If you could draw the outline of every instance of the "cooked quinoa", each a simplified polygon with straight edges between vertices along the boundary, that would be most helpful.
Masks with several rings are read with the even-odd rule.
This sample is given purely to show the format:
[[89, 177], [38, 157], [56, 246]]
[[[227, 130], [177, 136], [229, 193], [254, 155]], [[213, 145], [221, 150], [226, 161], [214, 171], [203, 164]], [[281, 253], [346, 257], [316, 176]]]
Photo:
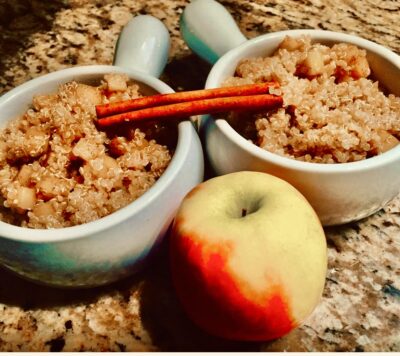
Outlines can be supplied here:
[[381, 153], [397, 145], [400, 138], [400, 98], [390, 94], [386, 95], [377, 81], [373, 80], [365, 51], [350, 44], [340, 43], [329, 47], [318, 43], [312, 44], [309, 37], [305, 36], [297, 39], [286, 36], [273, 56], [263, 58], [259, 57], [242, 60], [236, 69], [235, 75], [227, 80], [224, 85], [238, 85], [270, 81], [277, 81], [280, 85], [280, 89], [274, 89], [273, 93], [283, 96], [284, 107], [271, 112], [259, 113], [255, 115], [231, 114], [228, 119], [233, 127], [240, 133], [264, 149], [280, 155], [304, 161], [323, 163], [341, 163], [361, 160]]
[[125, 128], [106, 133], [98, 130], [95, 125], [95, 105], [134, 98], [141, 96], [138, 85], [129, 81], [127, 75], [115, 74], [107, 74], [99, 87], [91, 86], [75, 82], [70, 82], [60, 86], [57, 93], [35, 96], [31, 108], [19, 118], [10, 122], [7, 127], [0, 131], [0, 220], [23, 227], [36, 228], [61, 228], [86, 223], [103, 217], [125, 206], [140, 196], [151, 187], [165, 170], [171, 159], [171, 149], [156, 142], [152, 135], [158, 128], [146, 126], [139, 128]]

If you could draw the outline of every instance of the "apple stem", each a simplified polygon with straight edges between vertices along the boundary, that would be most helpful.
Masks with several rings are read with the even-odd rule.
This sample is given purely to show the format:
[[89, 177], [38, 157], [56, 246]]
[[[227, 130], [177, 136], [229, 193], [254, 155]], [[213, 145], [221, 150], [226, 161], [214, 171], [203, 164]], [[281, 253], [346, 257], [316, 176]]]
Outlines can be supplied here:
[[242, 212], [242, 217], [245, 217], [247, 214], [247, 209], [244, 209], [243, 207]]

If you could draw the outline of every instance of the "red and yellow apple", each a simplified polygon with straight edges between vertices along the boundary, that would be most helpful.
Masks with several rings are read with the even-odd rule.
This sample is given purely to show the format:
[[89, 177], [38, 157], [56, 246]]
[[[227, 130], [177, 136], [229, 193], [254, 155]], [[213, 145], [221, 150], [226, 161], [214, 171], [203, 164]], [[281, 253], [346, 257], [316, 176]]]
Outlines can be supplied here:
[[323, 291], [327, 266], [327, 249], [325, 235], [317, 215], [304, 197], [290, 184], [269, 174], [254, 172], [238, 172], [214, 178], [200, 184], [185, 197], [176, 215], [170, 241], [170, 256], [172, 277], [178, 297], [189, 317], [199, 326], [211, 334], [230, 339], [243, 340], [270, 340], [284, 335], [300, 324], [309, 316], [320, 300]]

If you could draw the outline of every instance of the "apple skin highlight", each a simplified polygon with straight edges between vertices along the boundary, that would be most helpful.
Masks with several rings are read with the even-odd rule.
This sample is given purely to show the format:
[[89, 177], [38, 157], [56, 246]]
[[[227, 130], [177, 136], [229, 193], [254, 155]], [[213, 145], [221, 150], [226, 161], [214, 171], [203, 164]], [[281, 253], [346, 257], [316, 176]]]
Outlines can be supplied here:
[[[297, 190], [282, 180], [264, 173], [250, 172], [239, 172], [215, 178], [200, 184], [187, 194], [176, 216], [170, 238], [170, 262], [172, 278], [177, 295], [184, 309], [193, 322], [208, 333], [231, 340], [264, 341], [279, 338], [297, 327], [310, 315], [322, 296], [327, 266], [326, 241], [322, 227], [315, 213], [309, 204]], [[248, 213], [243, 219], [242, 208], [246, 209]], [[281, 209], [288, 216], [282, 217]]]

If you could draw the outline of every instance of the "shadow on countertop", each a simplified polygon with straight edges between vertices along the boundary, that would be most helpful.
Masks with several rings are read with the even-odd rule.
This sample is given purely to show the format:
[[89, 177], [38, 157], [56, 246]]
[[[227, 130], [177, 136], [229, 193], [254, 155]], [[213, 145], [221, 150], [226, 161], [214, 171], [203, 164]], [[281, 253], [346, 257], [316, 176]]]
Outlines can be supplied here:
[[39, 284], [21, 277], [15, 273], [3, 267], [0, 267], [0, 303], [10, 306], [17, 306], [25, 310], [29, 310], [55, 308], [65, 306], [70, 306], [95, 302], [103, 295], [115, 292], [126, 293], [130, 293], [130, 289], [135, 287], [139, 281], [143, 279], [147, 269], [144, 271], [108, 285], [90, 288], [62, 288]]

